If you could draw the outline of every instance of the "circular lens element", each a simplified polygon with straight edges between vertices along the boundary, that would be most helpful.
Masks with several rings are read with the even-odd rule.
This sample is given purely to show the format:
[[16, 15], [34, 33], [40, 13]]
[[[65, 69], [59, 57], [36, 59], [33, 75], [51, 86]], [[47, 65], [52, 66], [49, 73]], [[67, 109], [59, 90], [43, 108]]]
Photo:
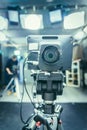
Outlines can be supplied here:
[[42, 55], [43, 60], [47, 63], [54, 63], [58, 61], [59, 59], [59, 52], [57, 47], [53, 46], [49, 46], [45, 48]]

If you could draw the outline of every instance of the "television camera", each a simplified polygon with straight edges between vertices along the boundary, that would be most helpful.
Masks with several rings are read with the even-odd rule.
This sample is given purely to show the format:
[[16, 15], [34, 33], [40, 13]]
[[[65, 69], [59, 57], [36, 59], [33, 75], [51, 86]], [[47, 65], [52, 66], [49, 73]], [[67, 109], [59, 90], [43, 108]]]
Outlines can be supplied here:
[[32, 75], [34, 79], [36, 82], [36, 95], [41, 95], [43, 100], [43, 103], [41, 103], [41, 107], [38, 106], [37, 111], [34, 117], [33, 118], [32, 122], [34, 121], [32, 129], [31, 126], [32, 123], [28, 124], [30, 125], [26, 127], [25, 126], [23, 130], [37, 130], [38, 126], [35, 124], [39, 123], [39, 129], [41, 125], [42, 127], [43, 125], [43, 130], [63, 130], [62, 125], [60, 119], [60, 115], [62, 111], [62, 106], [58, 105], [57, 106], [54, 102], [56, 99], [58, 95], [62, 95], [63, 91], [64, 74], [66, 70], [70, 69], [71, 68], [72, 58], [72, 50], [73, 46], [72, 41], [73, 41], [71, 36], [61, 35], [60, 36], [50, 35], [44, 36], [46, 35], [38, 35], [40, 36], [35, 35], [33, 36], [28, 36], [27, 39], [28, 55], [29, 53], [27, 62], [28, 64], [28, 69], [33, 70], [34, 70], [34, 73]]

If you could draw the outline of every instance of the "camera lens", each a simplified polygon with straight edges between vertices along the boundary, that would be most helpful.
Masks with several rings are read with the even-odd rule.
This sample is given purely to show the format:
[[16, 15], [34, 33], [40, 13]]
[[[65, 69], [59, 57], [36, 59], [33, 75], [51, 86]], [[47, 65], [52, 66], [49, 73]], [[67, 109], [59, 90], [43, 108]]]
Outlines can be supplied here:
[[53, 54], [51, 52], [48, 56], [49, 58], [53, 58]]
[[57, 47], [53, 46], [49, 46], [45, 48], [42, 55], [43, 60], [47, 63], [54, 63], [58, 61], [59, 59], [59, 52]]

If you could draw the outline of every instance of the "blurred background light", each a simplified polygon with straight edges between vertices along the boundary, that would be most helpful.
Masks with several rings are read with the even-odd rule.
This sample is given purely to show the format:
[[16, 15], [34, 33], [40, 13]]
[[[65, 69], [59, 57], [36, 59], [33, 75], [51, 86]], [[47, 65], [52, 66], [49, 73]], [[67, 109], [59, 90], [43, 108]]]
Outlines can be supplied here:
[[0, 42], [3, 42], [8, 40], [6, 36], [3, 32], [0, 32]]
[[69, 15], [64, 17], [64, 29], [75, 29], [81, 27], [85, 24], [85, 19], [84, 15], [85, 17], [85, 12], [83, 11], [79, 12], [77, 12], [70, 14]]
[[18, 56], [19, 54], [20, 56], [20, 51], [19, 50], [15, 50], [14, 53], [14, 54]]
[[79, 31], [79, 32], [75, 34], [74, 38], [77, 40], [80, 40], [84, 38], [85, 37], [85, 33], [83, 31]]
[[33, 30], [43, 29], [43, 16], [40, 14], [27, 14], [23, 15], [20, 15], [21, 22], [22, 28]]
[[49, 12], [50, 18], [50, 22], [53, 23], [62, 21], [62, 14], [60, 9], [56, 10], [54, 10]]
[[8, 19], [10, 24], [14, 25], [18, 25], [19, 21], [19, 7], [17, 6], [9, 6], [8, 9]]
[[0, 17], [0, 30], [8, 29], [8, 20], [5, 18], [1, 16]]

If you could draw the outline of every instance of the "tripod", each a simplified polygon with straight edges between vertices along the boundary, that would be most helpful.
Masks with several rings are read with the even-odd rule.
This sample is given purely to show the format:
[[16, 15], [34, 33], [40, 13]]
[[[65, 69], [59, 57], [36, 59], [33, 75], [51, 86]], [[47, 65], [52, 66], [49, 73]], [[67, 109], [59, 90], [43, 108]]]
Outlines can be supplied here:
[[21, 129], [24, 130], [63, 130], [62, 123], [60, 117], [61, 119], [61, 114], [63, 109], [61, 105], [56, 105], [54, 104], [54, 100], [56, 100], [56, 95], [60, 95], [62, 94], [63, 84], [62, 86], [63, 78], [63, 74], [58, 72], [56, 73], [51, 73], [47, 75], [44, 74], [46, 73], [41, 72], [40, 73], [36, 75], [37, 87], [36, 86], [37, 90], [36, 89], [37, 93], [37, 94], [41, 94], [42, 96], [42, 100], [43, 98], [44, 103], [38, 104], [38, 107], [35, 108], [34, 111], [33, 115], [30, 117], [29, 122]]
[[[16, 87], [15, 90], [16, 88], [17, 97], [19, 101], [21, 100], [21, 96], [20, 93], [18, 80], [17, 75], [14, 75], [9, 82], [6, 87], [3, 91], [1, 95], [1, 98], [8, 89], [11, 84], [12, 86], [11, 87], [11, 91], [14, 87]], [[13, 83], [14, 81], [14, 84]], [[12, 85], [12, 84], [13, 84], [13, 85]]]
[[[3, 96], [6, 91], [7, 91], [9, 87], [14, 81], [14, 77], [11, 78], [11, 79], [4, 90], [3, 91], [1, 95], [1, 98]], [[12, 90], [14, 88], [14, 84], [11, 88]]]
[[62, 123], [60, 118], [62, 110], [62, 107], [59, 105], [57, 105], [57, 111], [53, 114], [44, 114], [41, 110], [37, 109], [39, 110], [36, 109], [33, 115], [29, 121], [22, 129], [23, 130], [63, 130], [63, 128]]
[[63, 130], [63, 128], [62, 123], [60, 118], [61, 114], [61, 113], [63, 109], [60, 105], [57, 105], [56, 108], [56, 112], [53, 114], [44, 114], [41, 110], [41, 108], [38, 108], [38, 110], [36, 109], [34, 113], [29, 122], [29, 124], [27, 124], [21, 129], [24, 130]]

